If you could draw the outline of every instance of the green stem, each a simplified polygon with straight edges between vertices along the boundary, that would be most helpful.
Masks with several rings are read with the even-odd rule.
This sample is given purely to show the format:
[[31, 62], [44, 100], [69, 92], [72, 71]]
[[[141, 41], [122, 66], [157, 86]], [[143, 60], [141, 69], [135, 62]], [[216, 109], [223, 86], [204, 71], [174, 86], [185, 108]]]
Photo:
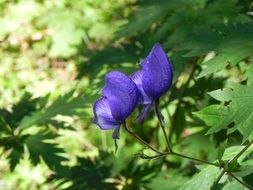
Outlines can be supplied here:
[[206, 164], [215, 166], [216, 167], [220, 167], [220, 165], [218, 164], [203, 160], [191, 157], [181, 154], [173, 152], [171, 154], [179, 157], [188, 159], [194, 161]]
[[[156, 104], [155, 108], [157, 117], [162, 128], [167, 142], [168, 143], [168, 147], [170, 152], [161, 152], [155, 148], [150, 145], [145, 141], [141, 138], [135, 134], [130, 130], [128, 128], [125, 122], [124, 121], [123, 126], [128, 133], [134, 137], [143, 144], [152, 150], [158, 154], [156, 155], [152, 156], [148, 156], [146, 155], [141, 157], [144, 159], [154, 159], [159, 158], [164, 156], [173, 155], [183, 158], [202, 163], [215, 166], [216, 167], [222, 167], [218, 164], [195, 158], [194, 158], [178, 153], [172, 151], [172, 148], [170, 144], [166, 134], [165, 129], [163, 124], [162, 119], [158, 111], [159, 111], [159, 107], [158, 106], [156, 106], [160, 104]], [[214, 185], [218, 184], [220, 180], [223, 176], [226, 173], [232, 177], [241, 184], [251, 190], [253, 190], [253, 187], [252, 187], [241, 180], [236, 176], [232, 173], [228, 171], [223, 167], [221, 174], [218, 177]], [[230, 164], [238, 159], [252, 144], [252, 142], [251, 142], [245, 146], [234, 158], [230, 160], [228, 164]]]
[[123, 123], [123, 126], [128, 133], [135, 138], [140, 142], [152, 150], [157, 153], [157, 155], [151, 156], [146, 156], [148, 155], [142, 156], [141, 157], [141, 158], [146, 159], [154, 159], [170, 155], [178, 156], [179, 157], [188, 159], [194, 161], [206, 164], [212, 165], [217, 167], [221, 167], [219, 165], [214, 163], [203, 160], [198, 159], [194, 158], [171, 151], [172, 152], [161, 152], [155, 148], [150, 145], [140, 137], [134, 133], [127, 127], [126, 123]]
[[163, 119], [161, 118], [161, 114], [159, 110], [159, 101], [158, 99], [155, 103], [155, 112], [159, 122], [160, 126], [162, 129], [164, 136], [166, 140], [167, 145], [169, 152], [173, 152], [171, 144], [168, 138], [167, 134], [165, 130], [165, 126], [163, 124]]
[[179, 157], [191, 160], [192, 161], [193, 161], [205, 164], [212, 165], [216, 167], [220, 167], [220, 165], [218, 164], [203, 160], [199, 159], [184, 155], [174, 152], [169, 152], [167, 153], [163, 153], [156, 155], [152, 156], [148, 156], [146, 155], [143, 157], [141, 158], [146, 159], [154, 159], [170, 155], [173, 156], [173, 155]]
[[125, 122], [124, 121], [123, 126], [127, 132], [143, 144], [158, 154], [162, 154], [160, 151], [150, 145], [145, 141], [137, 135], [130, 130], [127, 126]]
[[216, 186], [219, 182], [223, 176], [226, 172], [224, 168], [218, 177], [215, 181], [213, 185], [214, 186]]
[[[245, 146], [235, 157], [228, 162], [228, 165], [232, 163], [237, 160], [238, 160], [239, 157], [251, 146], [253, 142], [251, 142]], [[218, 184], [220, 180], [227, 171], [228, 175], [229, 173], [224, 167], [221, 173], [217, 179], [215, 183], [216, 184]], [[234, 175], [230, 173], [230, 174], [234, 179]]]
[[246, 187], [250, 190], [253, 190], [253, 187], [243, 181], [238, 178], [236, 178], [238, 177], [233, 174], [234, 173], [228, 172], [228, 174], [241, 184]]
[[252, 142], [248, 143], [236, 156], [228, 163], [233, 163], [235, 161], [248, 149], [252, 144]]

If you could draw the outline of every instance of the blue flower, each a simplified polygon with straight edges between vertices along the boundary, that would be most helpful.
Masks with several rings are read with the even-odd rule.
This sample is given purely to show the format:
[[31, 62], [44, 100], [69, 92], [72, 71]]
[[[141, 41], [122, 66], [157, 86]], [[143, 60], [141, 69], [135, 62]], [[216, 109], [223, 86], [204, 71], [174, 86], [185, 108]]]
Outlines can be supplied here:
[[142, 120], [151, 109], [153, 104], [164, 94], [169, 90], [172, 84], [173, 76], [172, 66], [170, 61], [167, 56], [162, 47], [158, 43], [153, 46], [151, 51], [141, 64], [142, 70], [138, 71], [132, 75], [132, 79], [136, 84], [142, 96], [139, 103], [146, 105], [144, 111], [142, 112], [137, 120]]
[[114, 129], [113, 137], [115, 140], [120, 138], [119, 137], [120, 125], [124, 122], [127, 117], [131, 114], [138, 104], [140, 96], [138, 89], [135, 83], [129, 77], [122, 73], [117, 71], [114, 71], [107, 74], [105, 78], [105, 85], [102, 92], [103, 97], [97, 100], [94, 104], [93, 110], [94, 114], [94, 118], [93, 122], [98, 125], [101, 129], [105, 130]]

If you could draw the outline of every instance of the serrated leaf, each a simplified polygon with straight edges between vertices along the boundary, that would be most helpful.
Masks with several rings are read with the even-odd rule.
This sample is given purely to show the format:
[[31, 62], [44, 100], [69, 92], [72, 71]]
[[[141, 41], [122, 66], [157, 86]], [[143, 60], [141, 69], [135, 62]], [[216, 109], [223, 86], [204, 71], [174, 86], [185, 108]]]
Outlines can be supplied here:
[[212, 127], [208, 130], [207, 134], [211, 134], [219, 131], [226, 128], [229, 123], [230, 123], [231, 119], [230, 120], [231, 115], [231, 111], [229, 107], [226, 107], [222, 105], [212, 105], [205, 107], [205, 108], [198, 112], [194, 112], [194, 116], [195, 115], [200, 119], [204, 121], [207, 126]]
[[[99, 156], [92, 159], [88, 157], [86, 158], [81, 157], [83, 158], [78, 157], [77, 159], [77, 163], [73, 166], [72, 167], [68, 167], [68, 172], [66, 173], [56, 173], [52, 175], [50, 181], [53, 181], [59, 179], [63, 180], [62, 183], [69, 182], [71, 182], [71, 185], [67, 188], [63, 188], [66, 189], [70, 190], [91, 189], [114, 189], [115, 185], [115, 180], [111, 182], [109, 178], [113, 179], [112, 176], [113, 161], [115, 158], [113, 155], [106, 152], [102, 152], [99, 152]], [[106, 180], [109, 179], [109, 182]]]
[[[226, 128], [229, 124], [233, 123], [234, 125], [228, 132], [230, 133], [238, 129], [243, 135], [244, 141], [250, 138], [253, 130], [252, 121], [253, 123], [253, 114], [252, 110], [253, 104], [253, 97], [252, 93], [253, 89], [253, 85], [245, 85], [232, 83], [229, 84], [227, 89], [220, 90], [216, 90], [209, 93], [212, 97], [219, 101], [226, 103], [231, 102], [227, 106], [217, 105], [208, 106], [199, 112], [197, 112], [197, 116], [204, 121], [210, 126], [213, 127], [207, 133], [210, 134]], [[206, 117], [209, 113], [210, 117]], [[215, 118], [217, 119], [215, 123]]]
[[190, 180], [179, 189], [182, 190], [201, 190], [205, 189], [206, 190], [210, 190], [212, 187], [214, 183], [220, 172], [220, 169], [216, 167], [212, 166], [207, 166], [197, 174], [194, 176], [193, 176], [191, 180]]
[[[0, 124], [1, 128], [6, 129], [9, 127], [12, 129], [16, 129], [17, 128], [19, 123], [23, 118], [26, 115], [28, 115], [41, 108], [44, 107], [48, 99], [48, 96], [46, 96], [42, 98], [38, 98], [32, 99], [32, 95], [31, 94], [26, 92], [17, 103], [12, 106], [11, 110], [4, 109], [0, 109], [0, 120], [1, 120]], [[6, 132], [8, 133], [11, 131], [7, 130]]]
[[34, 165], [38, 164], [40, 162], [40, 158], [42, 158], [49, 167], [50, 168], [55, 171], [60, 172], [64, 172], [64, 168], [61, 164], [62, 161], [66, 161], [67, 159], [59, 155], [60, 153], [64, 153], [63, 149], [59, 148], [56, 144], [45, 142], [47, 140], [56, 138], [56, 135], [55, 135], [48, 133], [43, 133], [45, 134], [41, 134], [31, 135], [26, 138], [25, 143], [30, 153], [30, 156], [31, 160]]
[[79, 116], [83, 116], [85, 113], [84, 107], [85, 103], [84, 97], [83, 96], [75, 97], [74, 95], [74, 91], [72, 91], [62, 96], [61, 96], [47, 108], [33, 112], [30, 116], [27, 116], [22, 119], [19, 125], [19, 128], [22, 129], [29, 127], [33, 125], [40, 125], [47, 124], [47, 122], [50, 122], [50, 119], [58, 115], [71, 116], [75, 116], [73, 115]]
[[253, 160], [249, 159], [249, 160], [244, 161], [240, 163], [240, 166], [239, 171], [233, 173], [237, 176], [240, 177], [244, 177], [249, 175], [253, 173]]
[[151, 25], [158, 21], [160, 21], [164, 16], [168, 14], [170, 9], [172, 9], [173, 5], [173, 1], [153, 1], [150, 6], [146, 6], [142, 8], [139, 12], [135, 13], [127, 24], [122, 27], [117, 33], [117, 38], [128, 36], [132, 36], [138, 33], [139, 32], [144, 32], [151, 27]]
[[5, 151], [9, 151], [8, 157], [10, 165], [10, 169], [13, 170], [19, 162], [22, 157], [24, 153], [24, 145], [23, 147], [25, 137], [24, 136], [19, 138], [15, 136], [10, 135], [10, 136], [5, 137], [1, 137], [0, 140], [0, 147], [4, 149]]
[[242, 60], [252, 55], [253, 55], [253, 45], [251, 42], [253, 39], [253, 32], [252, 28], [253, 24], [251, 22], [246, 24], [229, 25], [221, 26], [216, 26], [214, 30], [205, 30], [207, 31], [200, 30], [195, 36], [190, 39], [186, 43], [182, 45], [182, 49], [187, 49], [191, 50], [184, 56], [198, 56], [207, 54], [209, 52], [214, 52], [218, 55], [203, 64], [203, 68], [198, 77], [203, 77], [210, 74], [220, 71], [226, 67], [229, 63], [236, 64]]
[[15, 148], [14, 150], [14, 147], [11, 151], [10, 156], [9, 154], [10, 164], [10, 169], [13, 171], [16, 166], [19, 162], [22, 157], [22, 156], [24, 152], [23, 146], [22, 148]]
[[245, 58], [249, 57], [251, 54], [252, 56], [253, 46], [251, 46], [247, 48], [246, 46], [242, 48], [241, 47], [239, 52], [237, 48], [236, 48], [229, 51], [228, 50], [215, 57], [208, 61], [203, 64], [203, 68], [199, 75], [198, 74], [198, 78], [200, 78], [210, 74], [215, 73], [222, 70], [223, 69], [230, 63], [237, 64], [237, 63]]

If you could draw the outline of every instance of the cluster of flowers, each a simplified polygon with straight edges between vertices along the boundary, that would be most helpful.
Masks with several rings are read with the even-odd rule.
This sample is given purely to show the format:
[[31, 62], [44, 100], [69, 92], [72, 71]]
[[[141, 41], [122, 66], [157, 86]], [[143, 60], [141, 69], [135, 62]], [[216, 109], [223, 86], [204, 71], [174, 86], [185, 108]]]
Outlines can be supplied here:
[[155, 102], [158, 101], [161, 96], [168, 91], [172, 84], [173, 73], [172, 70], [172, 66], [166, 54], [160, 45], [161, 44], [155, 44], [150, 52], [146, 58], [142, 61], [141, 66], [142, 69], [136, 72], [132, 75], [130, 77], [118, 71], [113, 71], [107, 74], [105, 78], [105, 85], [102, 91], [102, 97], [95, 102], [93, 107], [94, 117], [93, 122], [98, 125], [101, 129], [105, 130], [114, 129], [113, 136], [114, 140], [119, 139], [119, 133], [121, 124], [125, 122], [126, 118], [130, 115], [139, 104], [145, 105], [144, 109], [137, 119], [142, 120], [150, 111]]

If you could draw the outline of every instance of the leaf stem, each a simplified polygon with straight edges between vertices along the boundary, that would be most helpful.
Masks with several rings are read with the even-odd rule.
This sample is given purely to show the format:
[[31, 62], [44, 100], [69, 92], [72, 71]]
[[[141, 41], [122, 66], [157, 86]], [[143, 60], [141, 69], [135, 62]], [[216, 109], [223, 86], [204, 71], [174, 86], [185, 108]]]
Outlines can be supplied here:
[[194, 161], [210, 165], [212, 165], [217, 167], [221, 167], [218, 164], [195, 158], [190, 157], [179, 153], [173, 152], [175, 151], [169, 152], [161, 152], [155, 148], [153, 147], [145, 141], [140, 137], [131, 131], [127, 126], [125, 122], [124, 121], [123, 126], [128, 133], [135, 138], [140, 142], [152, 150], [156, 153], [157, 153], [157, 155], [151, 156], [145, 155], [141, 155], [141, 158], [146, 159], [155, 159], [166, 156], [171, 155], [177, 156], [179, 157], [188, 159]]
[[[239, 157], [251, 146], [253, 142], [251, 142], [247, 144], [237, 155], [228, 162], [228, 165], [234, 162], [234, 161], [238, 160]], [[235, 178], [236, 176], [230, 172], [228, 172], [224, 167], [221, 173], [214, 184], [218, 184], [220, 180], [223, 176], [226, 172], [227, 173], [232, 177], [238, 181], [238, 177], [237, 179]], [[247, 188], [249, 187], [247, 186], [246, 186]]]
[[220, 165], [218, 164], [203, 160], [191, 157], [178, 153], [172, 152], [171, 154], [179, 157], [188, 159], [194, 161], [206, 164], [211, 165], [218, 167], [220, 167]]
[[228, 172], [228, 176], [229, 175], [234, 178], [234, 179], [240, 183], [244, 186], [248, 188], [249, 190], [253, 190], [253, 187], [241, 180], [231, 172]]

